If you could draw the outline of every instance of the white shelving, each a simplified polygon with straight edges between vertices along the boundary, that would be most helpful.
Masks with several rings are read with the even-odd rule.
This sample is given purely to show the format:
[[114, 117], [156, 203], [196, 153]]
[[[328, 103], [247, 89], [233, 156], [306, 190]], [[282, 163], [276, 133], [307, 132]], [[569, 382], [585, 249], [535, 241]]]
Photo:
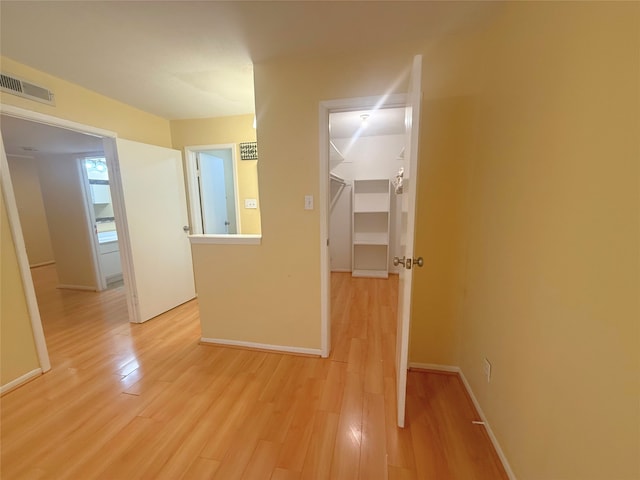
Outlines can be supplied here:
[[354, 180], [353, 185], [352, 252], [352, 276], [359, 277], [375, 277], [388, 278], [388, 268], [390, 216], [390, 183], [388, 179], [374, 179], [370, 180]]

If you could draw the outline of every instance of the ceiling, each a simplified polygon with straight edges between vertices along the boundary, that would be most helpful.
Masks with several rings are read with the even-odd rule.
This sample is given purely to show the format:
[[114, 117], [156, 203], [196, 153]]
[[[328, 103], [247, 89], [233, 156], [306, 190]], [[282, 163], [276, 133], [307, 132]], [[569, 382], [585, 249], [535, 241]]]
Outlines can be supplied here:
[[0, 127], [5, 149], [8, 156], [31, 157], [37, 157], [43, 154], [64, 154], [95, 153], [103, 151], [103, 144], [101, 138], [61, 128], [2, 115], [0, 119]]
[[0, 54], [14, 60], [167, 119], [198, 118], [254, 113], [253, 64], [276, 58], [335, 55], [373, 49], [396, 43], [439, 36], [487, 18], [495, 12], [500, 4], [487, 2], [375, 1], [87, 1], [19, 1], [1, 0], [0, 5]]
[[405, 133], [405, 108], [386, 108], [388, 109], [366, 110], [361, 110], [350, 112], [339, 112], [330, 114], [329, 121], [330, 139], [350, 138], [356, 136], [393, 135]]

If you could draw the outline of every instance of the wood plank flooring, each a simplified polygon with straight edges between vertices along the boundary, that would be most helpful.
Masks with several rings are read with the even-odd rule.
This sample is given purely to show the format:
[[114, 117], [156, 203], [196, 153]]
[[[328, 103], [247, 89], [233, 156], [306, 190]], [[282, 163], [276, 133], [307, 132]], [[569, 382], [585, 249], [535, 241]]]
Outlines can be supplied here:
[[53, 370], [1, 398], [1, 454], [0, 475], [2, 479], [277, 479], [507, 479], [483, 427], [470, 423], [478, 418], [457, 375], [409, 372], [407, 427], [399, 430], [395, 425], [395, 320], [397, 279], [352, 279], [349, 274], [332, 274], [332, 356], [324, 359], [220, 347], [198, 344], [200, 333], [197, 304], [194, 300], [142, 325], [129, 325], [122, 287], [99, 293], [57, 290], [54, 265], [32, 270]]

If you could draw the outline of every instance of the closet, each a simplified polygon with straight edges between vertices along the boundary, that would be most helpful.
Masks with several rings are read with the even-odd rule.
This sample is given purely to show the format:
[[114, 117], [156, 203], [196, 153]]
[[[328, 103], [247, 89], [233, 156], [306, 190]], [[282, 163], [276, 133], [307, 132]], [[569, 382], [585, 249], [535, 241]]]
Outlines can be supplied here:
[[403, 163], [401, 154], [405, 143], [404, 108], [369, 111], [339, 112], [330, 114], [330, 252], [331, 270], [335, 272], [350, 272], [355, 277], [386, 278], [389, 273], [398, 273], [391, 261], [392, 255], [398, 243], [398, 226], [399, 196], [395, 194], [391, 180], [396, 176]]

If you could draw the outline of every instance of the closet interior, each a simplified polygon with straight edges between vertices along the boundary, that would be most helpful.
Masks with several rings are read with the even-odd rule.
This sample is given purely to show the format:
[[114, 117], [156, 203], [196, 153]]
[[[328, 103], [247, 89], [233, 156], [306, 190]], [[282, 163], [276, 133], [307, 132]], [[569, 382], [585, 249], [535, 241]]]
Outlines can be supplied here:
[[329, 120], [330, 144], [329, 178], [330, 182], [330, 269], [335, 272], [350, 272], [355, 277], [387, 278], [389, 273], [399, 273], [391, 260], [399, 242], [399, 218], [400, 196], [396, 194], [393, 182], [402, 167], [405, 142], [405, 108], [389, 108], [385, 109], [330, 113]]

